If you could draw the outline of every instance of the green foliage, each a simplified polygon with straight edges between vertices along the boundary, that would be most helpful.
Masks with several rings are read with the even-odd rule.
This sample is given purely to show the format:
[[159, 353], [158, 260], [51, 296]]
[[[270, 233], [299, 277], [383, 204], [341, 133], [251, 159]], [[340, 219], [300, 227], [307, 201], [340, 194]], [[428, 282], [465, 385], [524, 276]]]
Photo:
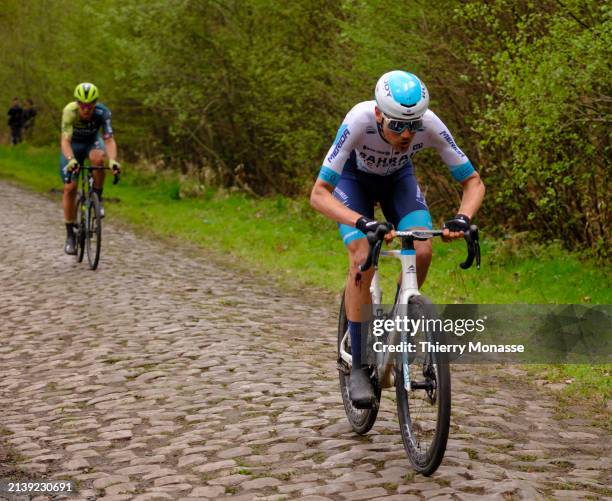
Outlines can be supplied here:
[[609, 83], [611, 52], [610, 20], [611, 8], [602, 3], [581, 1], [521, 3], [500, 0], [486, 3], [472, 2], [456, 12], [460, 20], [473, 26], [481, 35], [466, 49], [470, 60], [479, 69], [491, 89], [480, 119], [475, 122], [474, 128], [482, 137], [480, 144], [492, 161], [486, 172], [488, 185], [494, 185], [495, 203], [506, 212], [507, 226], [520, 230], [536, 228], [544, 237], [557, 238], [562, 234], [569, 247], [585, 242], [605, 257], [611, 242], [608, 228], [610, 221], [608, 173], [610, 108]]
[[[605, 258], [610, 247], [609, 162], [611, 7], [595, 0], [446, 0], [442, 2], [415, 1], [405, 4], [383, 0], [299, 0], [284, 3], [271, 0], [151, 0], [144, 5], [136, 0], [109, 0], [94, 6], [82, 1], [27, 2], [4, 0], [0, 15], [3, 42], [0, 54], [0, 101], [8, 104], [13, 94], [33, 98], [39, 110], [33, 143], [57, 142], [61, 109], [72, 97], [72, 90], [79, 81], [91, 80], [101, 89], [101, 100], [111, 108], [121, 155], [126, 160], [146, 159], [152, 171], [177, 170], [195, 180], [191, 186], [183, 185], [177, 196], [207, 196], [211, 187], [236, 187], [249, 194], [305, 195], [344, 116], [355, 103], [372, 98], [374, 84], [382, 72], [401, 67], [420, 75], [430, 88], [432, 108], [449, 127], [457, 142], [480, 171], [488, 190], [478, 223], [492, 232], [530, 231], [535, 238], [562, 239], [566, 248], [591, 248]], [[436, 155], [426, 151], [415, 156], [416, 171], [437, 222], [456, 210], [462, 193]]]
[[136, 144], [140, 151], [161, 153], [169, 161], [193, 164], [200, 170], [213, 169], [215, 183], [226, 186], [236, 184], [246, 191], [295, 193], [306, 176], [296, 176], [296, 171], [308, 172], [310, 178], [319, 166], [318, 154], [313, 159], [313, 151], [321, 151], [330, 139], [323, 131], [332, 130], [340, 119], [336, 99], [341, 89], [330, 92], [333, 75], [342, 68], [329, 63], [339, 49], [337, 19], [342, 13], [337, 3], [324, 0], [315, 2], [303, 0], [286, 4], [265, 0], [219, 2], [213, 1], [173, 1], [171, 9], [166, 1], [148, 3], [146, 10], [137, 2], [120, 2], [109, 12], [99, 12], [100, 23], [107, 23], [106, 37], [115, 39], [121, 60], [130, 63], [122, 66], [113, 88], [127, 101], [138, 103], [139, 111], [147, 116], [153, 133]]
[[40, 144], [58, 141], [61, 123], [61, 110], [71, 100], [75, 86], [81, 81], [93, 81], [103, 88], [102, 99], [108, 99], [107, 68], [99, 62], [106, 59], [109, 48], [100, 43], [95, 34], [95, 25], [91, 31], [83, 25], [91, 22], [92, 7], [88, 4], [61, 0], [46, 2], [24, 2], [17, 0], [3, 0], [0, 10], [0, 31], [3, 35], [0, 51], [0, 102], [8, 104], [12, 96], [19, 96], [23, 102], [27, 97], [32, 99], [38, 111], [34, 133], [33, 142]]

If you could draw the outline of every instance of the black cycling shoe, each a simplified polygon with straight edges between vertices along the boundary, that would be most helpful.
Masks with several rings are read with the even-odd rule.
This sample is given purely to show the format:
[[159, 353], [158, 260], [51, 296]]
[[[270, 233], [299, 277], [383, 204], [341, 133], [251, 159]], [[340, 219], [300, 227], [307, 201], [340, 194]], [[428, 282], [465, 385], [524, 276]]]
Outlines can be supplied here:
[[371, 408], [375, 398], [373, 386], [368, 374], [369, 371], [365, 368], [357, 368], [353, 367], [350, 374], [349, 391], [349, 395], [354, 407], [361, 409]]
[[76, 245], [76, 240], [74, 235], [68, 235], [66, 239], [64, 250], [66, 254], [71, 255], [75, 255], [77, 254]]

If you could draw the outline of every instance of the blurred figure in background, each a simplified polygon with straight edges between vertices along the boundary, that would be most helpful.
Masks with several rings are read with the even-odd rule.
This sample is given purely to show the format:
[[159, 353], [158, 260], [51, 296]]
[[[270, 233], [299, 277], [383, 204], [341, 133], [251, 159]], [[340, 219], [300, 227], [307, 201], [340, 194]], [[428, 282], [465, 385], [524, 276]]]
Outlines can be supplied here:
[[12, 106], [9, 108], [8, 113], [9, 118], [8, 120], [8, 124], [11, 130], [11, 140], [13, 145], [18, 144], [22, 139], [21, 135], [23, 123], [23, 110], [20, 104], [18, 97], [14, 97], [12, 102]]
[[37, 112], [36, 108], [35, 108], [31, 99], [27, 99], [24, 106], [23, 111], [23, 134], [25, 138], [30, 139], [32, 136], [35, 119]]

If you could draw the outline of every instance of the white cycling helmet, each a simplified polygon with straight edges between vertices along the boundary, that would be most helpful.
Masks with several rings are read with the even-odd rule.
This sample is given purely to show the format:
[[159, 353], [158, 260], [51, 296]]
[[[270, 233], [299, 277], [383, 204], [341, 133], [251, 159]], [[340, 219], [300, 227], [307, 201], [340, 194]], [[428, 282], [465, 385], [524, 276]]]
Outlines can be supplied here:
[[424, 83], [417, 77], [413, 74], [403, 71], [391, 71], [381, 76], [377, 83], [375, 90], [375, 97], [378, 109], [388, 118], [407, 121], [420, 119], [427, 110], [429, 105], [429, 96], [428, 91]]

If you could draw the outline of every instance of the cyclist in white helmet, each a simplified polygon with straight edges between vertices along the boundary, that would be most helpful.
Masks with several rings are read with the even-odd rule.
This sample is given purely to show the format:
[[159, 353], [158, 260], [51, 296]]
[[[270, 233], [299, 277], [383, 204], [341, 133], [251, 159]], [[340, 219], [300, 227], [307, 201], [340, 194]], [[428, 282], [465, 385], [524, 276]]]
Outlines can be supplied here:
[[[432, 223], [427, 204], [415, 178], [411, 157], [418, 151], [428, 148], [435, 148], [454, 179], [461, 183], [464, 192], [457, 214], [445, 223], [444, 237], [447, 241], [461, 237], [483, 201], [485, 189], [480, 177], [465, 154], [460, 150], [446, 126], [429, 107], [429, 96], [427, 88], [417, 76], [404, 71], [392, 71], [383, 75], [376, 84], [375, 100], [358, 103], [347, 114], [324, 160], [310, 197], [311, 205], [317, 210], [338, 223], [341, 236], [348, 250], [350, 266], [346, 284], [345, 299], [353, 360], [349, 388], [350, 397], [356, 407], [368, 408], [374, 397], [372, 385], [362, 363], [360, 306], [371, 302], [369, 289], [374, 270], [360, 273], [357, 266], [365, 261], [368, 251], [365, 233], [376, 229], [380, 223], [374, 219], [374, 204], [379, 201], [385, 218], [399, 230], [422, 228], [431, 229]], [[419, 288], [424, 283], [432, 256], [431, 241], [415, 242]]]

